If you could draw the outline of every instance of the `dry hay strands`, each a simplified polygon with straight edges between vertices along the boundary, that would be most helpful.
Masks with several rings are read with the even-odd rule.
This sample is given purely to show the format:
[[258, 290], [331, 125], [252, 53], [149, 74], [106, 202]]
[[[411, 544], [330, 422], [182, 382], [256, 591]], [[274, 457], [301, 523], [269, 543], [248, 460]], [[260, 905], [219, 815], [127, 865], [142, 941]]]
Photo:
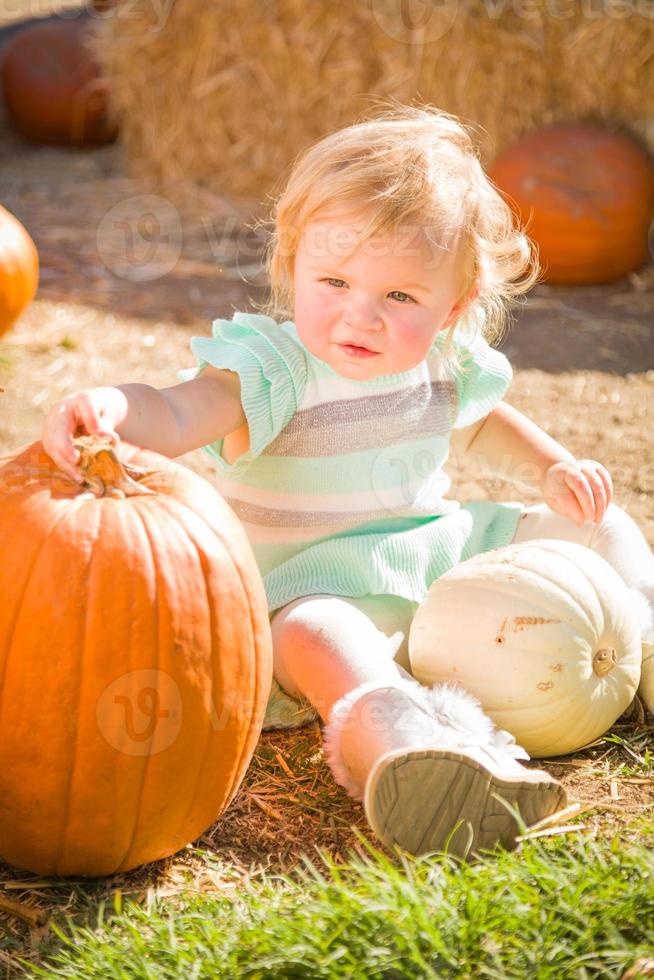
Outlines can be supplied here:
[[547, 0], [520, 5], [492, 0], [474, 0], [427, 5], [416, 0], [350, 0], [345, 9], [325, 0], [282, 0], [258, 5], [256, 18], [242, 1], [218, 8], [212, 0], [179, 0], [161, 9], [147, 0], [118, 0], [114, 14], [98, 21], [92, 47], [110, 83], [112, 111], [120, 123], [122, 140], [134, 170], [164, 179], [191, 178], [254, 205], [279, 188], [290, 162], [307, 143], [358, 118], [384, 100], [430, 102], [483, 127], [479, 134], [485, 162], [519, 135], [539, 125], [580, 116], [607, 116], [644, 135], [652, 115], [654, 19], [638, 0], [630, 8], [611, 2], [561, 0], [554, 6]]
[[650, 150], [654, 150], [654, 4], [635, 1], [626, 5], [606, 0], [601, 4], [602, 16], [598, 15], [599, 2], [591, 3], [587, 1], [576, 14], [574, 27], [561, 38], [561, 99], [569, 117], [602, 120], [612, 128], [624, 130], [640, 137]]

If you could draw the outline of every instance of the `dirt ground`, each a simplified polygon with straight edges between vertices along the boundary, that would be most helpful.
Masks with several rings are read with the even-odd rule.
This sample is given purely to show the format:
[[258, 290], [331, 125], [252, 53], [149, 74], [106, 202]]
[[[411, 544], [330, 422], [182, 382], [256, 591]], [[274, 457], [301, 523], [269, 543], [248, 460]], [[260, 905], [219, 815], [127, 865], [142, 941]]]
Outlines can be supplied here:
[[[143, 379], [159, 387], [175, 383], [177, 370], [191, 365], [190, 336], [209, 332], [211, 318], [246, 309], [264, 297], [259, 238], [244, 225], [244, 214], [225, 199], [180, 188], [156, 188], [130, 178], [118, 144], [87, 152], [24, 145], [0, 119], [0, 201], [27, 226], [40, 252], [41, 272], [38, 297], [0, 344], [0, 454], [38, 437], [44, 416], [52, 402], [81, 387]], [[652, 451], [654, 376], [654, 265], [615, 285], [582, 289], [539, 286], [531, 294], [501, 346], [514, 365], [515, 377], [508, 399], [578, 455], [600, 459], [613, 475], [616, 502], [630, 513], [654, 546], [654, 474]], [[253, 864], [285, 869], [297, 863], [299, 852], [321, 847], [338, 856], [356, 844], [353, 826], [366, 835], [362, 812], [331, 780], [322, 756], [317, 725], [298, 732], [264, 734], [246, 780], [230, 810], [201, 840], [226, 864], [244, 875]], [[573, 798], [590, 807], [584, 825], [593, 833], [613, 831], [654, 807], [654, 771], [642, 762], [654, 745], [654, 728], [632, 722], [613, 730], [631, 739], [631, 753], [605, 742], [567, 759], [553, 760], [547, 767], [566, 783]], [[191, 874], [197, 888], [221, 887], [221, 873], [191, 850], [169, 861], [105, 884], [98, 894], [120, 887], [138, 897], [154, 887], [174, 893]], [[0, 891], [39, 909], [64, 908], [72, 893], [0, 867]], [[452, 474], [459, 499], [517, 499], [513, 487], [454, 468]], [[183, 460], [201, 475], [212, 476], [209, 460], [199, 451]], [[22, 918], [6, 917], [6, 933], [22, 943], [27, 926]], [[634, 776], [627, 771], [635, 743], [642, 758]], [[34, 942], [43, 924], [32, 923]]]

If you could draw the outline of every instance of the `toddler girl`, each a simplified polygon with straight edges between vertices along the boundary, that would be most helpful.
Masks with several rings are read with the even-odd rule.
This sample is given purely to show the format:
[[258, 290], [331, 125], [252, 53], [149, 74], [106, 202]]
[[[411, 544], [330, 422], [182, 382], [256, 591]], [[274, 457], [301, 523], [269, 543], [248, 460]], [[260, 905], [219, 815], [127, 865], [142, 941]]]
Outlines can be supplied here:
[[[363, 803], [369, 823], [382, 841], [416, 853], [444, 849], [460, 856], [514, 840], [518, 827], [513, 810], [529, 826], [565, 805], [565, 792], [546, 772], [521, 766], [527, 755], [506, 732], [496, 730], [472, 696], [451, 686], [421, 687], [408, 674], [407, 639], [411, 618], [434, 579], [459, 562], [486, 550], [535, 537], [562, 538], [589, 546], [609, 561], [629, 585], [654, 595], [654, 559], [638, 527], [612, 500], [611, 478], [601, 463], [575, 457], [503, 399], [512, 375], [508, 361], [488, 343], [498, 338], [508, 304], [536, 279], [527, 240], [513, 225], [509, 210], [484, 174], [469, 134], [453, 117], [429, 107], [392, 109], [319, 141], [299, 158], [276, 205], [268, 263], [273, 298], [265, 314], [238, 313], [213, 325], [213, 338], [194, 338], [190, 345], [199, 365], [184, 382], [159, 391], [142, 383], [92, 389], [68, 397], [53, 407], [44, 423], [43, 444], [61, 469], [79, 481], [73, 435], [105, 433], [174, 458], [204, 445], [215, 459], [218, 487], [248, 531], [263, 577], [271, 616], [275, 678], [290, 696], [308, 699], [324, 719], [326, 756], [337, 781]], [[449, 496], [443, 465], [451, 451], [478, 458], [487, 471], [539, 489], [543, 503], [533, 506], [479, 500], [461, 505]]]

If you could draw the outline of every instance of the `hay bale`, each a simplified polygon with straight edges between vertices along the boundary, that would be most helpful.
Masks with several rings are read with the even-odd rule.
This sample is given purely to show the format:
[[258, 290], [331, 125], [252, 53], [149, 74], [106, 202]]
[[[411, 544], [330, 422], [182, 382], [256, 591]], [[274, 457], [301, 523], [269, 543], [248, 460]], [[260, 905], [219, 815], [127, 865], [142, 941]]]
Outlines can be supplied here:
[[625, 0], [526, 0], [510, 3], [499, 0], [447, 0], [436, 5], [420, 0], [349, 0], [349, 8], [326, 0], [263, 0], [254, 7], [240, 0], [219, 7], [214, 0], [177, 0], [163, 14], [151, 0], [118, 0], [113, 16], [103, 16], [96, 29], [94, 51], [111, 83], [113, 112], [120, 124], [123, 143], [135, 173], [170, 182], [191, 180], [252, 205], [280, 189], [291, 161], [306, 144], [362, 116], [384, 100], [433, 103], [481, 127], [479, 141], [484, 163], [518, 137], [544, 123], [601, 118], [645, 138], [654, 148], [654, 12], [640, 0], [634, 0], [625, 16]]
[[617, 129], [622, 129], [637, 136], [654, 152], [654, 4], [635, 3], [641, 15], [621, 18], [577, 18], [577, 23], [562, 39], [562, 61], [565, 71], [562, 80], [562, 99], [569, 113], [575, 117], [603, 121]]

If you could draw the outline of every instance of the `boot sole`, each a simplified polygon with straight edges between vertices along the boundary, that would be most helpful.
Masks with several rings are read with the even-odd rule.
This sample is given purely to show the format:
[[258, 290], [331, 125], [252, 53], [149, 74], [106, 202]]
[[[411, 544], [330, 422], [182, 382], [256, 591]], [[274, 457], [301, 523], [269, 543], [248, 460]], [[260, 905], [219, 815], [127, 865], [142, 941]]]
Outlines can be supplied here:
[[564, 807], [568, 799], [563, 786], [556, 781], [526, 769], [522, 775], [500, 777], [466, 753], [453, 750], [423, 749], [389, 753], [376, 764], [367, 780], [364, 807], [369, 824], [383, 843], [390, 848], [396, 845], [415, 855], [440, 851], [465, 859], [498, 844], [510, 849], [523, 829], [503, 801], [519, 813], [524, 825], [528, 827]]

